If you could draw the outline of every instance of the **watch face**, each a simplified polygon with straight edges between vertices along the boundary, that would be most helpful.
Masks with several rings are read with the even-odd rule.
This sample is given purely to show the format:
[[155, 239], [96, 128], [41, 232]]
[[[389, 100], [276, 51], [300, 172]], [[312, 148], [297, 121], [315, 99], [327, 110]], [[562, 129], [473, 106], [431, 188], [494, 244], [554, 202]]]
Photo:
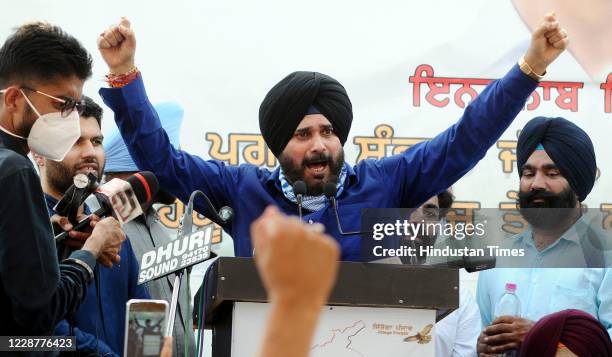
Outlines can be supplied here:
[[73, 182], [75, 186], [76, 187], [80, 189], [86, 188], [89, 183], [89, 180], [87, 176], [84, 174], [79, 173], [73, 177]]

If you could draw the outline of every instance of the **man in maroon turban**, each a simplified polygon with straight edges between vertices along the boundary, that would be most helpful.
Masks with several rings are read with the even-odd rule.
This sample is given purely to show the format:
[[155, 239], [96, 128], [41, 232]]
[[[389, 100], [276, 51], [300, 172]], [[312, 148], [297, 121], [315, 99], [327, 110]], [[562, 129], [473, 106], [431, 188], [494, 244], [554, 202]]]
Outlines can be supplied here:
[[609, 334], [599, 321], [589, 314], [580, 310], [568, 309], [548, 315], [540, 319], [530, 330], [523, 341], [520, 352], [520, 357], [527, 357], [534, 356], [543, 357], [566, 356], [595, 357], [605, 357], [612, 356], [612, 344]]

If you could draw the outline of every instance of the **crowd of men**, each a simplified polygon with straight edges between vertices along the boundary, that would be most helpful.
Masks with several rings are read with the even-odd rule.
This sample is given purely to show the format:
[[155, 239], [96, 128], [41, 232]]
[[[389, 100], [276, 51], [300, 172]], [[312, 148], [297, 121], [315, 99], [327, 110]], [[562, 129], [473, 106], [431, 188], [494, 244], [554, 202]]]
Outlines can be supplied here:
[[[223, 228], [234, 238], [234, 255], [254, 258], [271, 305], [260, 356], [307, 356], [320, 312], [335, 282], [339, 261], [361, 261], [361, 237], [342, 238], [342, 231], [358, 231], [361, 208], [415, 208], [413, 220], [441, 221], [452, 205], [453, 195], [448, 189], [479, 162], [516, 117], [550, 65], [567, 48], [568, 35], [551, 13], [533, 33], [529, 48], [504, 77], [489, 84], [466, 109], [460, 119], [438, 135], [399, 154], [350, 166], [344, 159], [344, 149], [353, 119], [351, 102], [344, 87], [332, 77], [318, 72], [293, 72], [278, 82], [266, 95], [260, 107], [259, 122], [263, 139], [281, 164], [274, 171], [247, 164], [235, 166], [189, 154], [178, 147], [178, 132], [168, 129], [167, 122], [183, 118], [149, 102], [142, 77], [135, 63], [136, 35], [126, 18], [102, 33], [96, 43], [108, 68], [107, 87], [99, 90], [100, 97], [112, 111], [120, 134], [108, 145], [101, 131], [102, 108], [82, 92], [83, 84], [92, 74], [92, 58], [79, 41], [56, 26], [44, 23], [25, 23], [6, 39], [0, 50], [0, 184], [5, 193], [0, 207], [0, 335], [75, 335], [78, 351], [89, 355], [120, 356], [124, 347], [126, 302], [133, 298], [171, 300], [173, 281], [166, 276], [143, 285], [137, 284], [139, 263], [145, 252], [170, 242], [172, 238], [160, 223], [152, 204], [187, 200], [195, 189], [207, 194], [215, 207], [232, 206], [236, 218]], [[537, 117], [522, 129], [517, 146], [517, 167], [520, 178], [518, 207], [529, 228], [512, 239], [512, 245], [526, 250], [528, 259], [538, 260], [538, 267], [519, 269], [492, 269], [480, 273], [476, 298], [461, 288], [459, 308], [436, 324], [436, 352], [438, 356], [496, 355], [517, 350], [524, 356], [543, 355], [612, 356], [612, 280], [603, 254], [600, 266], [568, 269], [559, 274], [553, 263], [559, 254], [582, 249], [582, 239], [589, 231], [580, 207], [595, 183], [597, 168], [593, 144], [586, 132], [567, 119]], [[155, 173], [162, 189], [143, 209], [144, 215], [122, 226], [116, 219], [93, 217], [87, 230], [78, 231], [55, 210], [78, 174], [92, 174], [100, 180], [123, 179], [143, 169]], [[162, 355], [191, 355], [195, 348], [188, 293], [181, 288], [173, 338], [167, 340]], [[520, 283], [521, 316], [496, 316], [494, 309], [507, 281]], [[53, 230], [69, 232], [67, 240], [55, 246]], [[85, 202], [78, 207], [79, 220], [95, 211]], [[427, 264], [427, 256], [402, 261], [406, 264]], [[306, 195], [293, 191], [297, 180], [306, 184]], [[417, 237], [416, 244], [436, 244], [430, 237]], [[208, 206], [196, 205], [196, 211], [211, 217]], [[326, 187], [334, 186], [332, 206]], [[303, 211], [302, 222], [297, 217], [298, 203]]]

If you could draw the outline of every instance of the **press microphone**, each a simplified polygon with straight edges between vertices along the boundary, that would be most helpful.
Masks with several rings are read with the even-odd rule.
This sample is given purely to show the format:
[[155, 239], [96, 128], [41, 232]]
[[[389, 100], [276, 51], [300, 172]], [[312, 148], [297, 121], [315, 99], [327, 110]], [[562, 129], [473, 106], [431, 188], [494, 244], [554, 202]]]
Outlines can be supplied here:
[[335, 217], [338, 229], [341, 235], [345, 236], [362, 234], [363, 232], [360, 231], [346, 232], [343, 231], [340, 223], [336, 200], [337, 188], [335, 184], [331, 182], [329, 182], [324, 185], [323, 190], [326, 197], [327, 197], [334, 212]]
[[[118, 220], [120, 224], [126, 223], [143, 214], [143, 210], [141, 206], [151, 202], [157, 193], [159, 186], [157, 179], [153, 173], [147, 171], [143, 171], [130, 176], [126, 181], [116, 178], [100, 186], [93, 193], [101, 207], [92, 214], [98, 216], [106, 216], [110, 214]], [[73, 230], [78, 231], [90, 226], [91, 219], [91, 215], [86, 218], [74, 226]], [[68, 238], [68, 232], [63, 232], [55, 237], [55, 242], [58, 243]]]
[[94, 173], [90, 172], [88, 174], [78, 173], [73, 178], [73, 183], [66, 191], [62, 197], [53, 208], [56, 213], [61, 216], [67, 217], [71, 224], [78, 224], [77, 218], [78, 210], [85, 201], [87, 197], [93, 193], [98, 188], [98, 178]]
[[302, 211], [303, 197], [306, 193], [307, 191], [307, 187], [304, 181], [298, 180], [294, 182], [293, 186], [293, 190], [296, 197], [298, 207], [298, 211], [299, 219], [302, 220], [303, 213]]

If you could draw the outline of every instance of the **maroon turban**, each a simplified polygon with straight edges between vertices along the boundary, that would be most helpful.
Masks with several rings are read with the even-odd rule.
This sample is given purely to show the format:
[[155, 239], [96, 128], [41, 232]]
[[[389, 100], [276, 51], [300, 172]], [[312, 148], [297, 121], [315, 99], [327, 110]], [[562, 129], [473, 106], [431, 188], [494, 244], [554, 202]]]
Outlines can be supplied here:
[[575, 354], [581, 357], [612, 357], [612, 343], [608, 333], [601, 323], [589, 314], [580, 310], [568, 309], [545, 316], [533, 325], [523, 341], [520, 352], [520, 357], [529, 357], [533, 356], [542, 357], [555, 357], [559, 342], [563, 343], [567, 348]]

